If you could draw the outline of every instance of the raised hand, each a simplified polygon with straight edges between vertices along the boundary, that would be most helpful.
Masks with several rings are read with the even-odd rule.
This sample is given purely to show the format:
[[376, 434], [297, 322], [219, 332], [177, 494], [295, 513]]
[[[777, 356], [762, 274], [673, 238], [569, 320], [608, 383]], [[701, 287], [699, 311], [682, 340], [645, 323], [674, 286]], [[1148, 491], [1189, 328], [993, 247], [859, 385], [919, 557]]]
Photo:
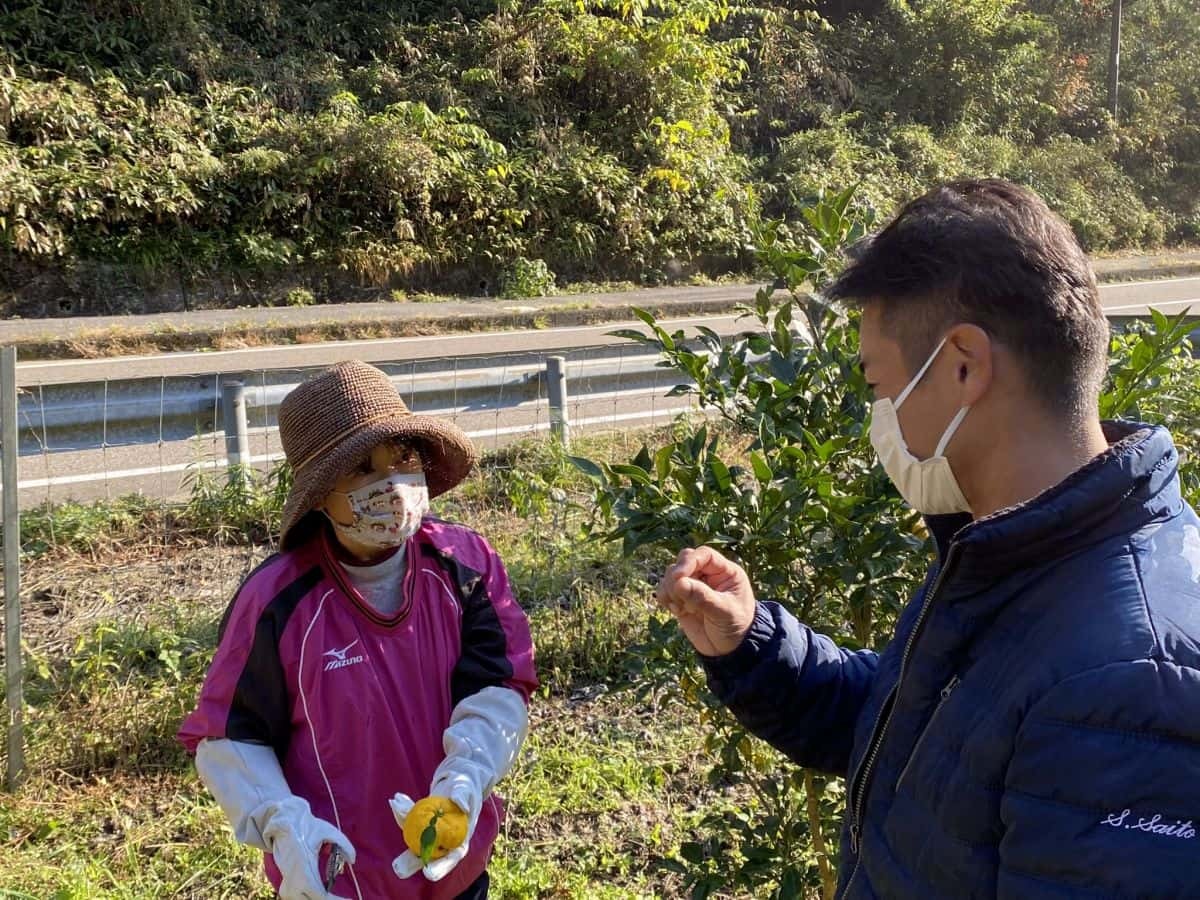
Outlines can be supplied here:
[[720, 656], [731, 652], [740, 645], [753, 620], [756, 602], [748, 576], [742, 568], [711, 547], [682, 549], [675, 563], [666, 570], [657, 590], [657, 601], [675, 616], [683, 632], [699, 653], [708, 656]]

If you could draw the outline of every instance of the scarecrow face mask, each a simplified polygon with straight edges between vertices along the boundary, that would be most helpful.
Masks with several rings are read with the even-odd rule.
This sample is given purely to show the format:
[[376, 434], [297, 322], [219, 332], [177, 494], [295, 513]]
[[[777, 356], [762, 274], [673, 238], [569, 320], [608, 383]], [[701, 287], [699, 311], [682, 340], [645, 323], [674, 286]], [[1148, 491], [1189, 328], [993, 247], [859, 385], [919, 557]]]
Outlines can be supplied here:
[[345, 497], [353, 517], [351, 523], [342, 523], [329, 518], [338, 534], [362, 545], [383, 549], [399, 546], [418, 530], [423, 516], [429, 511], [429, 498], [424, 473], [392, 473], [376, 481], [348, 492], [331, 492]]

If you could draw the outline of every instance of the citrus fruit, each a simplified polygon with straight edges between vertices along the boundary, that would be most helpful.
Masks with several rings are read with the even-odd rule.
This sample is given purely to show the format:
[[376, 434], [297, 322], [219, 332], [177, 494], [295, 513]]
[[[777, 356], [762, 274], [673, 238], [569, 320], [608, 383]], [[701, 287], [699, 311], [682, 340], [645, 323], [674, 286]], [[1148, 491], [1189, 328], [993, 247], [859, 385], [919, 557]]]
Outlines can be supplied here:
[[[462, 844], [466, 838], [468, 821], [466, 813], [448, 797], [430, 796], [416, 802], [402, 824], [402, 831], [406, 844], [411, 851], [424, 859], [434, 860], [439, 859]], [[431, 844], [428, 839], [435, 834], [426, 830], [432, 827], [436, 834]], [[427, 857], [422, 855], [423, 847], [429, 851]]]

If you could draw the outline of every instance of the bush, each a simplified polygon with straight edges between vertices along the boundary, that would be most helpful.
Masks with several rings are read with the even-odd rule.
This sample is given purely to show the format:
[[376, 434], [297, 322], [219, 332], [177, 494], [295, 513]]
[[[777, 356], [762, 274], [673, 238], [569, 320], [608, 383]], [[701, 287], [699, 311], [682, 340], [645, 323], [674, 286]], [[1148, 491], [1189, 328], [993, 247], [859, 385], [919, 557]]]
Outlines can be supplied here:
[[[916, 519], [863, 448], [870, 397], [857, 363], [857, 336], [853, 326], [799, 291], [801, 284], [823, 285], [837, 265], [840, 246], [864, 234], [871, 218], [852, 206], [853, 190], [806, 209], [804, 233], [792, 240], [778, 224], [765, 230], [759, 243], [760, 258], [788, 288], [780, 301], [771, 287], [760, 291], [748, 312], [760, 332], [725, 346], [715, 334], [700, 330], [701, 351], [689, 347], [682, 333], [669, 334], [644, 314], [652, 334], [628, 333], [631, 338], [659, 348], [665, 364], [697, 383], [674, 393], [690, 393], [723, 424], [719, 430], [703, 424], [653, 453], [645, 449], [626, 465], [578, 464], [598, 482], [597, 503], [611, 539], [622, 539], [626, 553], [647, 545], [672, 551], [702, 543], [714, 544], [753, 570], [758, 591], [788, 604], [798, 616], [852, 646], [873, 646], [883, 641], [922, 564]], [[659, 625], [643, 648], [648, 673], [657, 680], [679, 678], [684, 696], [701, 707], [713, 725], [708, 747], [716, 760], [711, 778], [748, 784], [755, 799], [751, 808], [711, 811], [700, 839], [683, 847], [679, 863], [697, 897], [717, 891], [793, 898], [819, 885], [832, 894], [840, 784], [800, 771], [747, 735], [709, 697], [681, 637], [668, 625]], [[723, 432], [732, 446], [722, 451]]]
[[1111, 155], [1100, 146], [1064, 136], [1059, 136], [1050, 140], [1047, 145], [1016, 156], [1011, 167], [1001, 174], [1030, 186], [1044, 197], [1051, 206], [1070, 223], [1086, 249], [1095, 250], [1159, 244], [1165, 236], [1164, 225], [1150, 213], [1138, 195], [1135, 183], [1111, 160]]
[[735, 46], [714, 31], [732, 10], [723, 2], [639, 4], [612, 10], [607, 0], [495, 10], [476, 28], [443, 27], [436, 4], [402, 12], [370, 0], [339, 10], [315, 1], [280, 12], [270, 3], [216, 4], [187, 0], [162, 8], [153, 25], [136, 11], [102, 8], [75, 0], [30, 0], [27, 8], [0, 12], [0, 128], [0, 247], [17, 260], [54, 268], [60, 259], [125, 266], [187, 286], [228, 272], [274, 274], [299, 265], [381, 287], [394, 278], [472, 284], [515, 259], [541, 260], [554, 272], [655, 277], [667, 260], [710, 256], [719, 261], [737, 257], [754, 211], [745, 162], [731, 150], [719, 90], [736, 79]]
[[311, 291], [305, 288], [293, 288], [287, 292], [285, 300], [288, 306], [297, 307], [306, 307], [311, 306], [316, 302], [315, 297]]
[[530, 260], [523, 257], [517, 257], [502, 275], [500, 288], [502, 297], [512, 299], [548, 296], [556, 293], [556, 278], [542, 259]]
[[186, 506], [179, 514], [180, 524], [214, 540], [247, 543], [270, 542], [278, 532], [282, 510], [292, 483], [292, 470], [286, 462], [281, 462], [265, 474], [250, 466], [234, 466], [226, 472], [212, 471], [199, 467], [190, 468], [184, 480], [189, 496]]
[[786, 140], [772, 175], [778, 201], [771, 210], [783, 214], [812, 200], [826, 182], [860, 183], [860, 195], [878, 208], [891, 208], [924, 192], [932, 184], [958, 178], [1001, 177], [1030, 186], [1070, 223], [1087, 250], [1158, 244], [1165, 238], [1165, 225], [1150, 212], [1138, 194], [1135, 183], [1112, 161], [1113, 147], [1058, 135], [1042, 147], [1023, 147], [1005, 137], [978, 135], [962, 128], [939, 135], [923, 125], [893, 127], [878, 138], [878, 144], [852, 127], [856, 120], [846, 118], [832, 128], [798, 134]]

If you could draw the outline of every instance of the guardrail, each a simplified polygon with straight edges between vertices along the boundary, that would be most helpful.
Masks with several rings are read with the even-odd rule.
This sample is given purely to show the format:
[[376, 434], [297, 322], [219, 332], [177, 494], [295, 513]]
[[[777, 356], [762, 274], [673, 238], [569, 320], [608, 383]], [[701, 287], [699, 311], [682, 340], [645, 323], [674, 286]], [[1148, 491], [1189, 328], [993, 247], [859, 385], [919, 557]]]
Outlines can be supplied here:
[[[18, 400], [18, 454], [23, 458], [44, 457], [42, 477], [36, 477], [33, 461], [20, 481], [21, 491], [112, 480], [128, 482], [152, 472], [161, 475], [196, 466], [220, 468], [232, 463], [261, 464], [281, 456], [274, 435], [277, 406], [288, 392], [319, 366], [113, 378], [91, 382], [30, 383], [29, 371], [43, 371], [38, 363], [25, 373]], [[412, 411], [455, 419], [474, 439], [507, 439], [514, 435], [552, 430], [569, 440], [572, 417], [580, 429], [604, 423], [614, 428], [671, 413], [672, 407], [639, 408], [639, 401], [662, 396], [674, 383], [674, 375], [665, 375], [654, 352], [637, 344], [610, 344], [569, 347], [558, 350], [522, 350], [494, 357], [421, 358], [402, 362], [375, 362], [389, 374]], [[131, 457], [130, 448], [154, 450], [199, 440], [212, 446], [208, 452], [184, 454], [177, 446], [151, 466]], [[118, 456], [93, 472], [93, 454], [111, 452]], [[1126, 315], [1109, 316], [1118, 330], [1131, 321]], [[593, 413], [600, 403], [609, 403], [602, 417]]]
[[[90, 383], [28, 384], [18, 389], [18, 454], [25, 461], [19, 486], [22, 492], [100, 482], [135, 482], [195, 467], [220, 468], [233, 464], [258, 464], [280, 458], [276, 424], [279, 403], [297, 385], [320, 366], [212, 374], [111, 379]], [[680, 380], [657, 365], [659, 356], [647, 348], [627, 344], [572, 348], [570, 361], [562, 353], [524, 352], [502, 356], [374, 363], [388, 374], [412, 412], [453, 419], [474, 438], [495, 441], [550, 430], [569, 442], [571, 428], [616, 427], [653, 420], [691, 408], [683, 401], [666, 401], [666, 392]], [[36, 477], [39, 461], [41, 456], [45, 477]]]
[[[27, 455], [56, 450], [100, 449], [105, 446], [189, 439], [199, 434], [230, 429], [239, 419], [262, 426], [274, 420], [281, 400], [309, 373], [288, 369], [282, 372], [254, 371], [200, 378], [182, 377], [105, 381], [99, 383], [37, 386], [22, 389], [18, 404], [19, 454]], [[487, 369], [436, 361], [432, 366], [381, 363], [412, 411], [437, 415], [459, 414], [517, 405], [522, 402], [553, 400], [547, 389], [547, 363], [543, 360], [498, 365], [489, 360]], [[648, 387], [656, 355], [624, 353], [591, 359], [576, 365], [591, 394], [618, 387], [629, 390]], [[557, 379], [565, 378], [565, 361], [559, 365]]]

